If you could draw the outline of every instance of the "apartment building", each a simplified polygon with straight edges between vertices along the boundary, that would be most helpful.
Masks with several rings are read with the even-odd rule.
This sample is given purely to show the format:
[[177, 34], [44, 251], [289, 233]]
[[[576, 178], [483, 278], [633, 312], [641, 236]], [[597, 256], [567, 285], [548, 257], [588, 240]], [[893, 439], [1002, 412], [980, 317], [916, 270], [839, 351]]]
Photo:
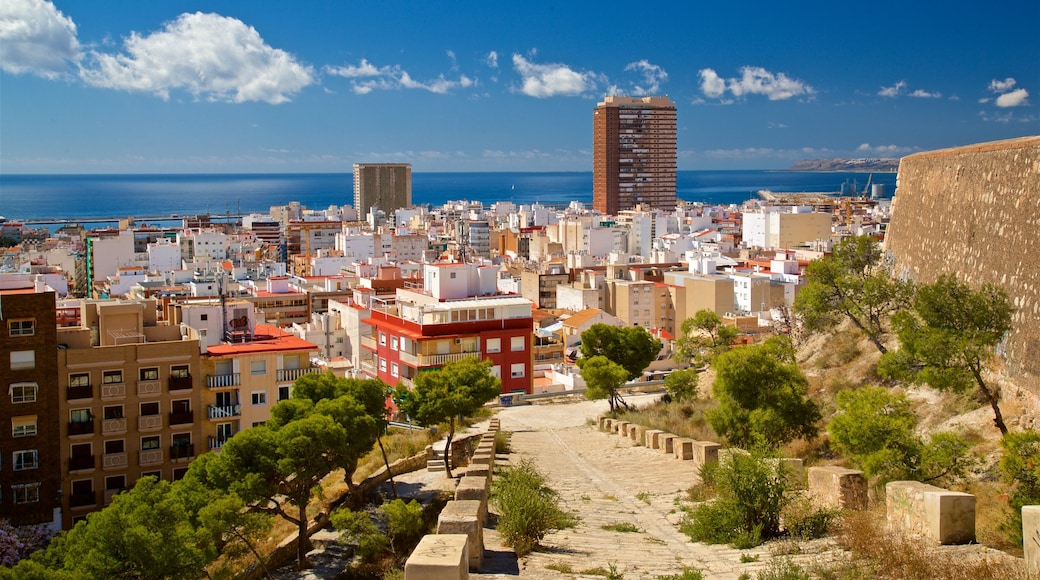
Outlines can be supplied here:
[[187, 326], [156, 324], [156, 302], [152, 300], [126, 301], [68, 301], [62, 308], [62, 320], [79, 322], [57, 329], [57, 357], [60, 424], [62, 527], [68, 528], [91, 512], [110, 504], [114, 495], [134, 485], [140, 477], [151, 476], [169, 480], [178, 479], [186, 473], [190, 461], [201, 451], [201, 434], [200, 343]]
[[548, 263], [539, 271], [530, 271], [526, 270], [521, 273], [521, 295], [535, 304], [535, 308], [553, 309], [557, 308], [557, 287], [568, 284], [570, 280], [570, 276], [562, 263]]
[[367, 215], [374, 206], [389, 215], [398, 209], [410, 207], [412, 203], [411, 164], [383, 163], [357, 163], [353, 165], [354, 187], [354, 207], [360, 217]]
[[62, 459], [59, 419], [59, 402], [60, 396], [57, 359], [54, 354], [57, 350], [55, 293], [26, 290], [0, 290], [0, 348], [6, 354], [0, 364], [0, 378], [8, 396], [0, 407], [0, 517], [15, 525], [46, 524], [60, 525]]
[[830, 238], [832, 230], [832, 214], [813, 212], [811, 207], [794, 206], [796, 207], [768, 207], [758, 211], [742, 213], [742, 237], [746, 247], [758, 247], [766, 249], [779, 249], [792, 248], [817, 240]]

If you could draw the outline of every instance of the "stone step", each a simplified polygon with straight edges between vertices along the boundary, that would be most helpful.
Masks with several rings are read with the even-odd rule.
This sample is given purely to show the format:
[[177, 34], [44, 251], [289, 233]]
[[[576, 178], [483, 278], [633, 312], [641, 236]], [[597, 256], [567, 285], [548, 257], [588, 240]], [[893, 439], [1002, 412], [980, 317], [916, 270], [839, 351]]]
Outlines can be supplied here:
[[429, 459], [427, 462], [427, 471], [432, 472], [442, 472], [446, 471], [445, 466], [443, 459]]

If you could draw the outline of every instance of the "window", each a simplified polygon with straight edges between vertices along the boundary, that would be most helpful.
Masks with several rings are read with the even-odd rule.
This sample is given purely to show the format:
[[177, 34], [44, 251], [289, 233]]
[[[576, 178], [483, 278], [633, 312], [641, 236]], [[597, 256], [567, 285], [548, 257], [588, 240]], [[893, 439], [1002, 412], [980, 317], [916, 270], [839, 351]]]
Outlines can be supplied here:
[[267, 393], [262, 391], [258, 391], [251, 394], [252, 405], [267, 405]]
[[33, 336], [35, 333], [35, 319], [17, 319], [15, 320], [9, 320], [9, 334], [11, 337], [22, 336]]
[[39, 493], [40, 483], [34, 483], [11, 485], [13, 500], [14, 504], [39, 503]]
[[159, 380], [159, 370], [156, 366], [152, 368], [144, 368], [140, 369], [140, 380], [145, 381], [154, 381]]
[[37, 418], [36, 414], [31, 416], [15, 417], [12, 418], [12, 437], [25, 437], [37, 435]]
[[114, 406], [108, 406], [104, 407], [103, 411], [103, 415], [105, 420], [119, 419], [123, 418], [123, 405], [116, 405]]
[[20, 471], [34, 469], [38, 468], [38, 451], [34, 449], [35, 450], [21, 450], [13, 452], [13, 471]]
[[258, 361], [250, 361], [250, 373], [253, 375], [262, 375], [266, 374], [266, 360], [260, 360]]
[[90, 377], [88, 373], [81, 373], [79, 374], [70, 374], [69, 386], [70, 388], [81, 387], [90, 387]]
[[516, 363], [511, 365], [511, 378], [523, 378], [525, 375], [526, 366], [525, 363]]
[[35, 368], [35, 350], [25, 350], [21, 351], [10, 351], [10, 368], [13, 370], [18, 370], [31, 369]]
[[107, 455], [125, 453], [125, 445], [124, 440], [120, 439], [118, 440], [109, 440], [104, 442], [104, 453]]
[[490, 369], [490, 374], [496, 378], [501, 379], [501, 366], [499, 365], [495, 365]]
[[379, 364], [378, 362], [379, 369], [380, 371], [385, 372], [386, 372], [387, 368], [387, 360], [382, 358], [379, 358]]
[[109, 476], [105, 478], [105, 490], [121, 490], [126, 488], [126, 482], [125, 475], [118, 475], [116, 476]]
[[497, 353], [501, 352], [501, 338], [489, 338], [485, 340], [486, 346], [486, 353]]
[[392, 350], [398, 350], [398, 337], [391, 337], [390, 344]]
[[526, 347], [527, 337], [523, 336], [512, 336], [511, 339], [511, 351], [524, 351]]
[[177, 378], [189, 378], [190, 376], [189, 369], [188, 365], [177, 365], [171, 367], [171, 376]]
[[398, 377], [399, 375], [399, 365], [396, 363], [391, 363], [390, 368], [390, 372], [392, 377]]
[[381, 332], [379, 334], [379, 344], [384, 347], [387, 343], [387, 336], [385, 333]]
[[91, 421], [91, 413], [90, 409], [74, 409], [70, 411], [70, 422], [75, 423], [87, 423]]
[[71, 458], [92, 458], [92, 443], [83, 443], [71, 445]]
[[103, 371], [103, 384], [118, 384], [123, 383], [122, 370], [113, 370], [109, 371]]
[[140, 403], [140, 416], [153, 416], [159, 414], [159, 402], [148, 402], [146, 403]]
[[36, 402], [38, 386], [35, 382], [29, 382], [25, 383], [16, 383], [11, 385], [10, 390], [10, 394], [12, 403], [29, 403]]
[[143, 437], [141, 440], [141, 450], [154, 450], [160, 448], [160, 436], [152, 436], [150, 437]]
[[146, 477], [153, 477], [156, 481], [161, 479], [161, 471], [150, 471], [148, 472], [142, 472], [141, 477], [142, 479]]
[[289, 399], [291, 395], [290, 392], [290, 386], [278, 386], [278, 401]]
[[202, 321], [208, 321], [208, 314], [201, 314], [200, 319]]
[[257, 427], [262, 426], [267, 422], [265, 421], [254, 421], [253, 423], [252, 421], [251, 427]]
[[173, 400], [171, 403], [171, 409], [172, 413], [178, 414], [191, 413], [190, 403], [190, 399], [182, 399], [180, 400]]

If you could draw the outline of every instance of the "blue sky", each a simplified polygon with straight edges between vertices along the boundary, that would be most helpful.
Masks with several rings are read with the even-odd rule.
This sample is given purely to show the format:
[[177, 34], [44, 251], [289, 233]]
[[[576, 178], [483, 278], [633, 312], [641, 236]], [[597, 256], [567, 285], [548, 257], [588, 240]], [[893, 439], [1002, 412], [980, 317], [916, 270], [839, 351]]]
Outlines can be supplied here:
[[354, 162], [411, 162], [415, 171], [591, 171], [592, 109], [606, 94], [667, 94], [677, 103], [679, 169], [781, 169], [800, 159], [836, 157], [897, 157], [915, 152], [1040, 133], [1040, 1], [1010, 0], [997, 5], [968, 2], [696, 2], [548, 2], [246, 1], [4, 0], [0, 4], [0, 173], [154, 173], [349, 172]]

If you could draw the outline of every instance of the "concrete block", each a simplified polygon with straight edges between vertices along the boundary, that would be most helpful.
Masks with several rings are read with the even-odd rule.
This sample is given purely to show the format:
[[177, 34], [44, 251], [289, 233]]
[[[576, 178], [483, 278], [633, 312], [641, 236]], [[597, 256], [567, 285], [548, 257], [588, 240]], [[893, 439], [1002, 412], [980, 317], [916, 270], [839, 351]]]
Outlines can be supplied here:
[[674, 441], [679, 438], [675, 435], [668, 433], [664, 433], [658, 437], [660, 442], [659, 450], [666, 454], [674, 454]]
[[635, 443], [635, 444], [640, 446], [644, 445], [645, 439], [646, 427], [640, 425], [636, 425], [630, 430], [631, 438]]
[[487, 507], [489, 496], [489, 479], [485, 477], [470, 476], [468, 475], [461, 478], [456, 488], [454, 498], [456, 501], [467, 500], [473, 500], [480, 501], [482, 506], [480, 511], [482, 524], [487, 521]]
[[862, 510], [867, 508], [868, 496], [866, 479], [861, 471], [833, 466], [809, 467], [808, 474], [808, 490], [810, 494], [820, 505], [839, 509]]
[[702, 467], [709, 463], [716, 463], [719, 459], [719, 452], [721, 449], [721, 445], [715, 442], [703, 441], [693, 441], [693, 460], [698, 467]]
[[686, 438], [678, 438], [673, 441], [673, 452], [676, 459], [683, 460], [692, 460], [694, 456], [694, 440]]
[[601, 431], [605, 431], [607, 427], [608, 421], [610, 421], [610, 418], [606, 416], [597, 416], [597, 429]]
[[1023, 506], [1022, 511], [1024, 554], [1027, 571], [1040, 576], [1040, 505]]
[[493, 454], [486, 452], [478, 452], [473, 455], [470, 461], [471, 464], [478, 464], [489, 465], [493, 464], [495, 458]]
[[613, 433], [617, 430], [614, 424], [615, 420], [611, 418], [606, 418], [604, 421], [602, 430], [608, 433]]
[[482, 565], [483, 557], [483, 527], [480, 517], [480, 502], [475, 500], [453, 500], [447, 502], [439, 515], [436, 530], [438, 534], [467, 534], [469, 569], [478, 572]]
[[969, 543], [975, 541], [975, 495], [951, 491], [914, 481], [896, 481], [886, 484], [886, 513], [888, 523], [909, 533], [922, 535], [942, 545]]
[[659, 449], [660, 444], [660, 440], [659, 438], [664, 432], [660, 430], [646, 430], [644, 437], [644, 444], [647, 448], [652, 449]]
[[628, 437], [628, 428], [631, 423], [624, 421], [616, 421], [615, 423], [616, 427], [615, 432], [620, 435], [624, 437]]
[[490, 465], [486, 464], [479, 464], [473, 463], [466, 470], [466, 476], [482, 477], [486, 477], [489, 482], [492, 480], [492, 469]]
[[444, 534], [442, 535], [427, 535], [422, 538], [408, 559], [405, 565], [405, 580], [468, 580], [469, 567], [468, 556], [468, 536], [464, 534]]

